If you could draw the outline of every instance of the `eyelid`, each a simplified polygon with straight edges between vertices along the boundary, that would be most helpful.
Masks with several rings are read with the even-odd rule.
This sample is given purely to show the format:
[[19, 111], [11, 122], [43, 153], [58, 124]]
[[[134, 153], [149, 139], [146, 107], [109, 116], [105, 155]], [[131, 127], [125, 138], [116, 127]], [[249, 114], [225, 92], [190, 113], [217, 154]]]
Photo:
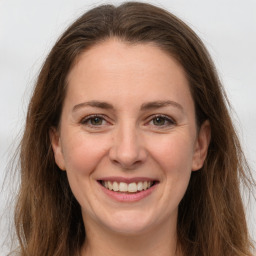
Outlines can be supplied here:
[[159, 126], [153, 125], [156, 127], [160, 129], [163, 128], [171, 126], [178, 124], [177, 123], [174, 118], [171, 117], [167, 115], [163, 114], [154, 114], [150, 116], [149, 116], [147, 123], [148, 124], [152, 121], [153, 121], [154, 118], [158, 118], [159, 117], [164, 119], [170, 123], [166, 125]]
[[99, 125], [98, 124], [99, 127], [96, 127], [98, 126], [96, 125], [88, 124], [86, 123], [91, 119], [95, 118], [99, 118], [104, 119], [102, 120], [108, 123], [110, 123], [107, 119], [106, 115], [102, 114], [91, 114], [89, 115], [88, 115], [84, 117], [80, 120], [80, 122], [82, 125], [86, 125], [90, 127], [94, 127], [98, 128], [100, 127], [103, 126], [105, 125]]
[[[149, 116], [146, 121], [146, 125], [151, 125], [158, 129], [171, 127], [172, 126], [176, 125], [177, 123], [174, 118], [164, 114], [153, 114]], [[104, 114], [91, 114], [82, 118], [79, 123], [86, 126], [90, 128], [102, 128], [100, 127], [105, 126], [108, 124], [112, 125], [111, 124], [108, 117]], [[95, 117], [103, 119], [104, 122], [107, 124], [93, 125], [89, 123], [86, 123], [90, 121], [90, 119], [97, 118]], [[159, 118], [159, 117], [163, 119], [169, 123], [162, 125], [156, 125], [150, 124], [155, 118]]]

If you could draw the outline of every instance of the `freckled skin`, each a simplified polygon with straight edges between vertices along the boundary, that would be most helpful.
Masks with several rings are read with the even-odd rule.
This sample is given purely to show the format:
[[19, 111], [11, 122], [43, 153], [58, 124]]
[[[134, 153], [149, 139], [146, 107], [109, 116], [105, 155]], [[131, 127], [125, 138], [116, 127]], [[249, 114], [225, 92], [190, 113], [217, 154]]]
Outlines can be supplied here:
[[[209, 141], [209, 124], [204, 124], [198, 135], [195, 119], [194, 104], [183, 69], [174, 59], [152, 44], [143, 44], [131, 45], [112, 39], [92, 48], [81, 55], [68, 76], [68, 88], [61, 116], [60, 130], [52, 134], [51, 139], [56, 161], [60, 168], [66, 171], [72, 191], [80, 204], [84, 218], [85, 226], [89, 230], [92, 225], [108, 232], [117, 232], [121, 234], [143, 234], [156, 231], [159, 227], [168, 226], [175, 232], [179, 204], [186, 190], [190, 178], [191, 172], [200, 169], [205, 158]], [[126, 203], [118, 202], [109, 197], [103, 192], [97, 180], [106, 176], [137, 177], [147, 177], [160, 181], [153, 193], [149, 196], [137, 202]], [[167, 100], [173, 101], [182, 106], [182, 110], [174, 106], [168, 106], [155, 109], [141, 110], [141, 105], [147, 102]], [[112, 105], [114, 109], [105, 109], [89, 106], [72, 111], [75, 105], [90, 101], [106, 102]], [[164, 122], [167, 124], [157, 126], [153, 118], [156, 113], [170, 117], [176, 123]], [[102, 115], [100, 125], [95, 124], [92, 120], [81, 122], [86, 117], [93, 114]]]

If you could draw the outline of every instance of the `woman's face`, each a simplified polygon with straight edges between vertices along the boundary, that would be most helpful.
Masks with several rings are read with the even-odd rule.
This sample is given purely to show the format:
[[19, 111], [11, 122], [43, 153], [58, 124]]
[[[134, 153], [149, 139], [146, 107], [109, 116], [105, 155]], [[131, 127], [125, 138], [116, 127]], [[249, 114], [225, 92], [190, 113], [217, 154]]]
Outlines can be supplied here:
[[64, 101], [59, 130], [51, 133], [51, 139], [57, 165], [67, 172], [69, 183], [74, 195], [81, 206], [83, 216], [86, 227], [92, 224], [110, 230], [128, 234], [153, 231], [162, 225], [176, 225], [178, 206], [187, 188], [192, 171], [198, 170], [203, 165], [209, 140], [209, 125], [205, 122], [198, 134], [196, 125], [194, 104], [183, 68], [172, 58], [153, 44], [140, 44], [132, 45], [112, 39], [95, 46], [81, 54], [68, 76], [68, 85], [66, 97]]

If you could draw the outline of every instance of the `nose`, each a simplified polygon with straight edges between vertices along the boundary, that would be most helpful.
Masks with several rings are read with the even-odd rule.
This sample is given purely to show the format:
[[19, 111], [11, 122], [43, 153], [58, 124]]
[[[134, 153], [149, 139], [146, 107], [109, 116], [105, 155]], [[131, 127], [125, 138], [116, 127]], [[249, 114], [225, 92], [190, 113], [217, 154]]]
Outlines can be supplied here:
[[109, 152], [110, 159], [114, 164], [118, 165], [123, 169], [129, 170], [135, 168], [144, 163], [147, 157], [147, 152], [144, 146], [143, 141], [135, 126], [122, 125], [124, 126], [118, 128], [114, 134], [113, 143]]

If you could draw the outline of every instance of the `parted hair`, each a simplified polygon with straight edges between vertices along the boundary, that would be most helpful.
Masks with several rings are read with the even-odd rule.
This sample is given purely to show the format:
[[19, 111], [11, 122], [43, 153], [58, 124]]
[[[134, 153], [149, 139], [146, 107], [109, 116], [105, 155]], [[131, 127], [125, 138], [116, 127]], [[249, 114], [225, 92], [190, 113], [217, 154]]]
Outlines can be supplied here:
[[15, 222], [21, 256], [59, 256], [78, 255], [80, 249], [86, 238], [80, 206], [73, 195], [68, 182], [66, 173], [60, 170], [55, 162], [49, 135], [50, 131], [53, 127], [58, 127], [67, 86], [67, 76], [78, 56], [83, 52], [101, 42], [110, 38], [116, 38], [129, 44], [153, 43], [165, 52], [175, 58], [182, 66], [185, 72], [196, 109], [197, 124], [199, 129], [204, 120], [209, 120], [211, 127], [211, 140], [204, 165], [198, 172], [192, 172], [191, 179], [184, 197], [179, 205], [177, 226], [178, 242], [184, 256], [252, 256], [253, 244], [250, 239], [247, 227], [244, 208], [241, 197], [240, 185], [253, 186], [252, 178], [237, 135], [229, 113], [229, 104], [213, 63], [204, 45], [197, 35], [182, 21], [172, 14], [158, 7], [146, 3], [128, 2], [118, 6], [108, 5], [102, 5], [88, 11], [79, 18], [66, 30], [53, 47], [46, 59], [39, 74], [28, 109], [24, 133], [20, 146], [20, 175], [21, 183], [15, 211]]

